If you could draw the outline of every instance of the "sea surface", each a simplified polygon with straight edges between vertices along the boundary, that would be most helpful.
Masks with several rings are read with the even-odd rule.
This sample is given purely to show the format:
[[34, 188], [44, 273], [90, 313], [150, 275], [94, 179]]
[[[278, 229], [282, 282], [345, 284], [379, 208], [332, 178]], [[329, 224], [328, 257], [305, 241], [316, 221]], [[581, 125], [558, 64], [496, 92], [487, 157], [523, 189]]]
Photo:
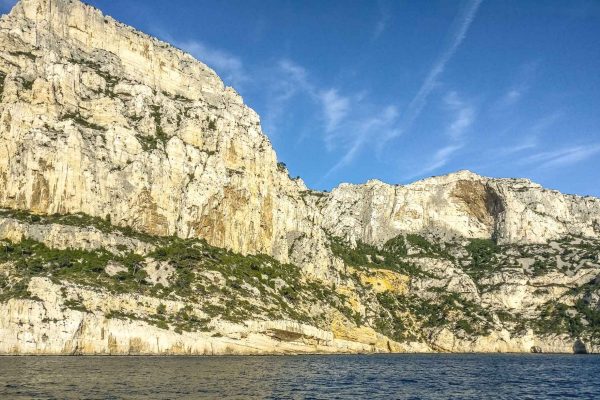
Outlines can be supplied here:
[[600, 399], [600, 357], [588, 355], [459, 355], [370, 355], [211, 357], [0, 357], [0, 399], [237, 399], [254, 398], [277, 399], [574, 399]]

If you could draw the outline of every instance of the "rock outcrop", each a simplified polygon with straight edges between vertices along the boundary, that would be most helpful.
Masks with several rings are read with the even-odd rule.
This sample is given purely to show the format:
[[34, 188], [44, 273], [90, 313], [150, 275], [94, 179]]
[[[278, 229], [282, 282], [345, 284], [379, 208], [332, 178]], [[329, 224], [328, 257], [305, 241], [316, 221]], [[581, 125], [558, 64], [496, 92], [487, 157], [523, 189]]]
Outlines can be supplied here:
[[332, 191], [321, 204], [325, 228], [337, 236], [344, 237], [354, 242], [358, 240], [379, 245], [402, 233], [430, 233], [443, 238], [458, 236], [470, 238], [493, 238], [503, 244], [543, 243], [570, 235], [580, 235], [596, 238], [600, 236], [600, 200], [595, 198], [566, 195], [556, 191], [546, 189], [526, 179], [495, 179], [483, 177], [468, 171], [462, 171], [446, 176], [428, 178], [406, 186], [390, 185], [374, 180], [362, 185], [343, 184]]
[[[134, 294], [123, 295], [120, 299], [86, 293], [76, 286], [70, 289], [84, 297], [88, 308], [97, 310], [93, 313], [65, 308], [60, 291], [61, 287], [53, 284], [47, 279], [34, 278], [29, 287], [36, 300], [10, 300], [0, 306], [0, 354], [96, 354], [100, 355], [143, 354], [215, 355], [222, 354], [272, 354], [370, 352], [377, 350], [372, 346], [333, 338], [333, 333], [292, 321], [251, 321], [246, 325], [224, 324], [220, 328], [223, 334], [215, 335], [211, 332], [197, 333], [178, 333], [156, 327], [144, 322], [123, 318], [107, 318], [105, 311], [116, 300], [120, 301], [119, 308], [122, 312], [135, 311], [137, 302], [144, 300]], [[184, 304], [170, 304], [170, 307], [184, 307]]]
[[28, 223], [14, 218], [0, 218], [0, 240], [8, 240], [12, 242], [19, 242], [24, 239], [30, 239], [42, 243], [51, 248], [61, 249], [76, 248], [84, 250], [95, 250], [104, 249], [116, 254], [123, 251], [127, 251], [142, 255], [154, 250], [155, 246], [151, 244], [135, 238], [131, 238], [119, 233], [105, 233], [93, 227], [80, 227], [60, 224], [56, 223], [45, 225]]
[[486, 178], [466, 170], [405, 185], [390, 185], [374, 180], [362, 185], [343, 184], [329, 193], [311, 191], [300, 179], [291, 179], [261, 129], [258, 115], [206, 65], [176, 48], [122, 24], [77, 0], [22, 0], [0, 20], [0, 266], [0, 353], [37, 354], [226, 354], [328, 352], [452, 351], [599, 352], [600, 324], [600, 199], [560, 194], [525, 179]]

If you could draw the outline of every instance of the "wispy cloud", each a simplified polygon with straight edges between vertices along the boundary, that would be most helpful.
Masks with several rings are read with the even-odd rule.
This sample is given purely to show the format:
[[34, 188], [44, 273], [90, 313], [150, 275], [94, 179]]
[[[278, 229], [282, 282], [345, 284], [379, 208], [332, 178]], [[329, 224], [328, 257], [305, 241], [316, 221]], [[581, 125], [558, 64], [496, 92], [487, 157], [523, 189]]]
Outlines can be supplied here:
[[326, 123], [326, 132], [332, 132], [337, 128], [341, 120], [346, 117], [349, 110], [350, 102], [348, 98], [340, 95], [336, 89], [330, 89], [319, 92], [319, 98], [322, 104]]
[[[466, 37], [468, 30], [472, 23], [475, 17], [482, 0], [471, 0], [455, 20], [453, 26], [447, 46], [433, 65], [420, 87], [418, 91], [409, 104], [405, 113], [402, 127], [399, 132], [402, 133], [411, 127], [414, 122], [419, 116], [426, 104], [429, 96], [438, 83], [438, 79], [445, 69], [446, 65], [450, 60]], [[390, 137], [386, 139], [391, 139], [394, 137]]]
[[378, 4], [379, 13], [379, 17], [376, 22], [373, 32], [372, 39], [375, 40], [381, 36], [386, 29], [388, 25], [391, 18], [391, 15], [387, 5], [380, 1]]
[[561, 110], [557, 110], [548, 114], [534, 122], [530, 129], [531, 133], [536, 136], [541, 134], [550, 128], [556, 123], [564, 116], [564, 112]]
[[446, 108], [453, 116], [453, 118], [447, 129], [447, 133], [451, 139], [456, 140], [461, 139], [466, 130], [471, 126], [475, 118], [475, 111], [474, 107], [462, 100], [455, 91], [451, 91], [445, 96], [444, 101]]
[[438, 150], [434, 155], [428, 165], [424, 168], [418, 173], [411, 177], [422, 176], [438, 169], [446, 165], [451, 159], [456, 152], [465, 146], [461, 143], [457, 144], [451, 144], [444, 147]]
[[493, 153], [496, 158], [504, 157], [523, 152], [523, 151], [532, 149], [538, 147], [538, 141], [536, 136], [529, 135], [514, 143], [510, 145], [497, 148], [493, 148]]
[[[474, 19], [482, 0], [471, 0], [454, 21], [447, 45], [434, 64], [414, 97], [409, 104], [401, 119], [396, 106], [388, 106], [380, 119], [374, 119], [362, 118], [363, 122], [368, 121], [372, 124], [363, 124], [363, 126], [376, 125], [378, 130], [364, 130], [354, 124], [345, 127], [345, 132], [355, 129], [345, 153], [331, 169], [324, 176], [329, 176], [341, 168], [349, 164], [359, 152], [361, 148], [369, 143], [374, 143], [375, 148], [381, 151], [389, 140], [399, 136], [411, 127], [422, 111], [431, 92], [437, 84], [437, 80], [456, 51], [465, 38], [468, 30]], [[448, 107], [456, 107], [457, 117], [448, 129], [448, 133], [451, 138], [451, 144], [434, 155], [432, 166], [436, 168], [446, 163], [449, 156], [464, 145], [457, 142], [457, 137], [471, 124], [474, 117], [473, 111], [463, 105], [455, 104]], [[357, 109], [351, 106], [352, 111]]]
[[[246, 83], [256, 85], [255, 81], [264, 86], [264, 91], [269, 94], [263, 124], [269, 134], [276, 135], [283, 116], [290, 111], [290, 105], [297, 96], [302, 96], [301, 102], [307, 100], [318, 107], [323, 123], [323, 139], [326, 149], [339, 157], [325, 175], [329, 176], [352, 162], [358, 154], [368, 148], [377, 149], [389, 139], [396, 137], [406, 130], [419, 115], [444, 68], [464, 39], [482, 0], [471, 0], [456, 18], [450, 31], [448, 43], [440, 55], [405, 112], [401, 114], [394, 104], [380, 104], [369, 96], [361, 92], [349, 91], [327, 85], [320, 85], [303, 66], [289, 59], [280, 59], [266, 68], [255, 68], [248, 70], [241, 58], [223, 49], [213, 47], [206, 43], [196, 40], [178, 41], [163, 33], [160, 36], [191, 54], [214, 69], [223, 78], [225, 82], [238, 88]], [[456, 118], [448, 129], [448, 134], [452, 141], [448, 147], [455, 148], [452, 152], [439, 152], [438, 163], [461, 146], [456, 140], [473, 120], [472, 110], [461, 104], [451, 104], [454, 99], [449, 99], [448, 107], [456, 113]], [[374, 38], [382, 34], [388, 26], [391, 14], [384, 4], [379, 3], [380, 16], [374, 27]], [[253, 81], [249, 80], [249, 75], [253, 75]]]
[[537, 164], [537, 169], [549, 169], [571, 165], [585, 160], [599, 153], [600, 153], [600, 143], [596, 143], [594, 144], [574, 146], [562, 149], [537, 153], [523, 159], [523, 163], [532, 164]]
[[336, 138], [338, 143], [344, 150], [343, 155], [334, 166], [329, 169], [323, 177], [323, 179], [330, 177], [332, 174], [351, 163], [363, 147], [378, 141], [381, 136], [388, 135], [390, 131], [397, 129], [396, 127], [399, 115], [398, 109], [394, 106], [390, 105], [379, 111], [372, 113], [368, 113], [369, 117], [361, 116], [355, 117], [345, 125], [343, 132], [346, 136], [340, 136], [341, 131], [337, 131], [329, 135], [329, 140]]
[[289, 78], [297, 84], [305, 89], [312, 91], [308, 79], [308, 74], [305, 68], [294, 62], [288, 59], [281, 59], [278, 63], [279, 68], [287, 74]]
[[[502, 146], [488, 146], [481, 154], [483, 164], [487, 167], [492, 167], [500, 164], [513, 163], [518, 163], [522, 164], [535, 159], [531, 157], [531, 152], [540, 147], [544, 142], [542, 139], [545, 133], [558, 121], [562, 118], [563, 112], [559, 110], [548, 114], [543, 117], [533, 121], [524, 126], [510, 128], [509, 130], [515, 138], [514, 140], [509, 137], [505, 138]], [[538, 152], [540, 158], [542, 154], [551, 154], [548, 152]], [[529, 157], [526, 153], [530, 153]]]
[[194, 40], [180, 42], [174, 41], [174, 44], [183, 50], [189, 53], [199, 60], [211, 67], [224, 79], [227, 84], [238, 87], [248, 80], [248, 76], [245, 70], [243, 63], [240, 58], [224, 50], [211, 47], [200, 41]]
[[498, 101], [498, 107], [503, 108], [509, 107], [517, 103], [522, 97], [524, 92], [524, 88], [520, 87], [511, 87], [504, 93]]
[[296, 96], [302, 95], [307, 96], [312, 100], [315, 96], [315, 90], [310, 82], [310, 78], [307, 70], [303, 67], [291, 60], [287, 59], [280, 59], [274, 66], [261, 74], [256, 74], [263, 76], [262, 81], [265, 89], [268, 94], [266, 104], [267, 111], [264, 116], [263, 126], [268, 133], [272, 136], [278, 134], [280, 121], [285, 114], [291, 100]]
[[519, 67], [513, 82], [510, 85], [491, 106], [491, 111], [496, 114], [500, 114], [510, 108], [517, 104], [530, 89], [533, 81], [535, 78], [538, 67], [538, 62], [528, 62]]
[[445, 130], [445, 135], [448, 139], [447, 144], [437, 150], [426, 165], [415, 173], [404, 179], [410, 179], [427, 174], [440, 168], [448, 164], [459, 150], [466, 146], [467, 142], [467, 132], [474, 122], [476, 118], [476, 111], [474, 107], [471, 103], [464, 100], [455, 91], [451, 91], [444, 96], [443, 103], [447, 113], [450, 115], [450, 119]]
[[338, 88], [321, 86], [304, 67], [289, 59], [282, 59], [277, 62], [265, 82], [269, 95], [269, 103], [264, 124], [270, 134], [277, 133], [279, 121], [289, 110], [290, 101], [297, 96], [301, 96], [317, 107], [323, 124], [320, 128], [315, 126], [314, 130], [322, 132], [322, 139], [328, 152], [339, 156], [335, 163], [324, 176], [325, 178], [352, 162], [357, 155], [366, 147], [374, 147], [380, 138], [390, 134], [392, 130], [397, 129], [399, 114], [398, 109], [392, 105], [377, 106], [364, 92], [345, 92]]

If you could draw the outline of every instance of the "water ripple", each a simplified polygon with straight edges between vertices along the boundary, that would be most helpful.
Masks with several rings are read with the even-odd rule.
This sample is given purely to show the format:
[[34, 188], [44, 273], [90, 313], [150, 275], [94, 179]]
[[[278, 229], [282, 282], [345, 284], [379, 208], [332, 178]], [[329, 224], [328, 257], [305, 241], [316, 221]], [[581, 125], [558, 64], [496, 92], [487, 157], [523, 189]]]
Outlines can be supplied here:
[[0, 398], [15, 399], [237, 399], [255, 398], [272, 399], [471, 399], [493, 398], [498, 399], [596, 399], [600, 398], [600, 385], [594, 384], [600, 373], [600, 356], [548, 355], [444, 355], [370, 355], [255, 357], [0, 357]]

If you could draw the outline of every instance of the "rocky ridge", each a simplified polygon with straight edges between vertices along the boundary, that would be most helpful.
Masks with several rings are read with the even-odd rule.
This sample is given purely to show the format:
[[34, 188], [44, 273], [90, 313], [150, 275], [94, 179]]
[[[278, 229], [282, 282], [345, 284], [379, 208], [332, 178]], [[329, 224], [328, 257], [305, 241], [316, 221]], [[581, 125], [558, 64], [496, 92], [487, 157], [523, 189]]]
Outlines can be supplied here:
[[210, 68], [181, 51], [129, 27], [76, 0], [21, 0], [0, 22], [0, 249], [5, 249], [0, 258], [0, 353], [73, 354], [186, 354], [417, 351], [581, 351], [598, 351], [599, 301], [600, 199], [560, 194], [524, 179], [488, 179], [467, 171], [423, 180], [409, 185], [390, 185], [374, 180], [362, 185], [343, 184], [329, 193], [310, 191], [300, 179], [291, 179], [260, 127], [259, 117]]

